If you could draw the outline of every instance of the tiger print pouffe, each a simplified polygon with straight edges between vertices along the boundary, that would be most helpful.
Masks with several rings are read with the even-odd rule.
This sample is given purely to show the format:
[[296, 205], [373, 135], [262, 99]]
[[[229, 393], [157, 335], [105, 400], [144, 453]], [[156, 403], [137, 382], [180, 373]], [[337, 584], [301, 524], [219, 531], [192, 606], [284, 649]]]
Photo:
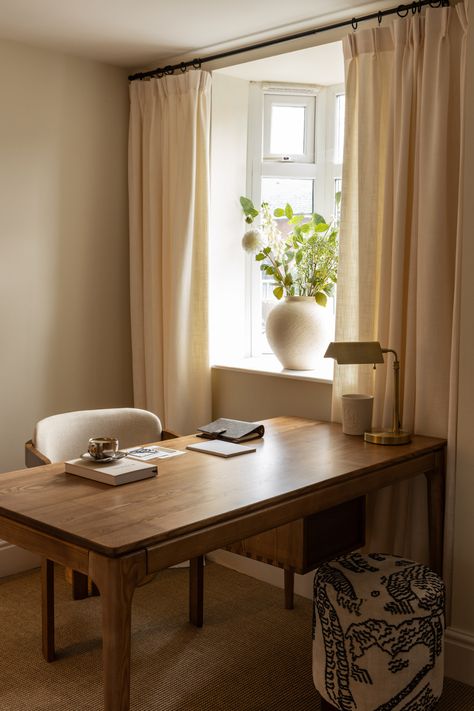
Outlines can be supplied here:
[[440, 577], [427, 567], [406, 559], [389, 555], [352, 553], [323, 564], [316, 572], [314, 582], [313, 644], [313, 676], [315, 685], [320, 694], [331, 706], [340, 711], [430, 711], [441, 695], [443, 684], [444, 585]]

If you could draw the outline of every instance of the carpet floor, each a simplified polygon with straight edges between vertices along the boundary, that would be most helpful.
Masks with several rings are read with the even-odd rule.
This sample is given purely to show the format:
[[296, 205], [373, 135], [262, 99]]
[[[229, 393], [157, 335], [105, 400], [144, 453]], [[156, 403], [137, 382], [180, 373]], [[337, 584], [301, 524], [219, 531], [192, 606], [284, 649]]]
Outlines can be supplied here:
[[[135, 711], [319, 711], [319, 701], [311, 677], [311, 602], [296, 596], [294, 611], [283, 610], [281, 590], [211, 562], [205, 569], [205, 626], [199, 630], [187, 623], [188, 590], [188, 570], [172, 569], [159, 574], [154, 581], [136, 590], [133, 607], [131, 709]], [[57, 661], [48, 665], [41, 656], [40, 589], [38, 570], [0, 580], [0, 711], [102, 711], [100, 598], [73, 602], [61, 570], [56, 573], [56, 627]], [[436, 711], [474, 711], [474, 688], [446, 679], [444, 693]]]

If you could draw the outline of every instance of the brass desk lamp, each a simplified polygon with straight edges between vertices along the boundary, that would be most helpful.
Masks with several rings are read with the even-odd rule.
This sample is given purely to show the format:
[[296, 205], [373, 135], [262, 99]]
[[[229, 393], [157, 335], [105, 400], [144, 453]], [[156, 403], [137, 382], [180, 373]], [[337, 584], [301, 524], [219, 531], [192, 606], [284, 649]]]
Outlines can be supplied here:
[[394, 403], [392, 429], [385, 431], [372, 431], [364, 433], [364, 440], [371, 443], [389, 445], [398, 445], [405, 444], [411, 441], [411, 434], [400, 429], [399, 400], [399, 375], [400, 365], [397, 354], [393, 349], [382, 348], [379, 342], [330, 342], [324, 357], [334, 358], [338, 364], [364, 364], [373, 363], [375, 369], [377, 363], [384, 363], [383, 353], [392, 353], [394, 357], [393, 367], [394, 371]]

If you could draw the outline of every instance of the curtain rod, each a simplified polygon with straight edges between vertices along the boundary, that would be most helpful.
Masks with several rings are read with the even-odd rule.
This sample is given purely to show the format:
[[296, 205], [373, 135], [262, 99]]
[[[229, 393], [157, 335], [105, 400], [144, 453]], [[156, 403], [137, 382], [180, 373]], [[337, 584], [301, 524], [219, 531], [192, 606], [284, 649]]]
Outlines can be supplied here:
[[166, 75], [171, 75], [178, 70], [184, 73], [189, 68], [200, 69], [202, 64], [222, 59], [240, 54], [299, 39], [325, 32], [349, 26], [356, 30], [360, 23], [375, 19], [381, 24], [383, 17], [395, 14], [402, 18], [407, 16], [410, 11], [414, 14], [421, 11], [422, 7], [428, 5], [433, 8], [450, 6], [449, 0], [439, 0], [435, 3], [428, 0], [418, 0], [406, 5], [402, 4], [395, 7], [331, 24], [314, 28], [294, 34], [288, 35], [233, 49], [216, 54], [154, 69], [149, 71], [136, 73], [129, 76], [129, 81], [143, 80], [155, 77], [160, 78]]

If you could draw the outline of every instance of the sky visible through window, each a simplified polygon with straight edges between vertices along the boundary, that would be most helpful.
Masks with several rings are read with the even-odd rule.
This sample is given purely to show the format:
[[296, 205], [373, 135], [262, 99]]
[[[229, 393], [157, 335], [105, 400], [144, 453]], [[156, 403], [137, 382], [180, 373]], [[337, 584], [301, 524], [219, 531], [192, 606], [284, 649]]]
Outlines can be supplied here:
[[311, 214], [313, 211], [313, 179], [291, 179], [264, 177], [262, 180], [261, 194], [262, 198], [262, 202], [268, 202], [272, 213], [276, 207], [284, 208], [286, 203], [290, 203], [295, 213], [302, 214]]
[[282, 106], [272, 105], [271, 125], [270, 150], [272, 154], [289, 155], [300, 154], [304, 154], [305, 122], [305, 107], [301, 106]]

